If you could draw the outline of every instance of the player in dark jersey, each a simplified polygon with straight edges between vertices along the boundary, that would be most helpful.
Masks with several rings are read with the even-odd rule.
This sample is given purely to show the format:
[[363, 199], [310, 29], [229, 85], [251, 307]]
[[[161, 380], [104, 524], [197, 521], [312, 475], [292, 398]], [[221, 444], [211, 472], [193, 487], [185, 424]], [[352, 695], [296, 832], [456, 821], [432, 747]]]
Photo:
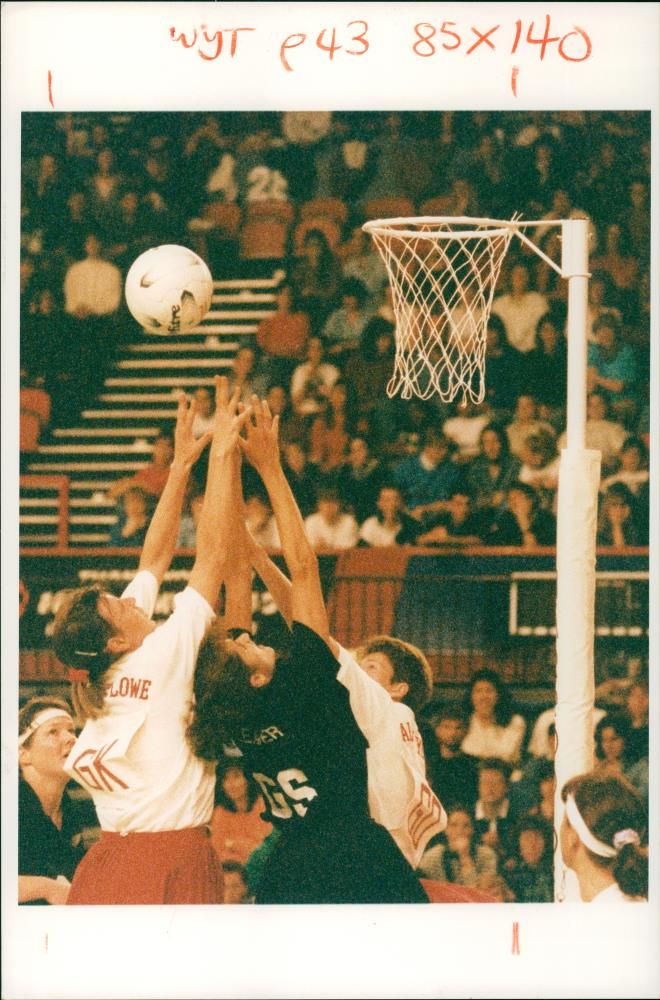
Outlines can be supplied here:
[[253, 398], [253, 417], [240, 447], [264, 480], [275, 515], [292, 584], [292, 644], [287, 658], [278, 659], [271, 648], [257, 645], [251, 640], [249, 618], [251, 569], [242, 516], [238, 463], [234, 470], [236, 504], [231, 523], [223, 527], [235, 560], [236, 570], [226, 585], [225, 623], [237, 637], [211, 632], [199, 654], [195, 682], [196, 710], [190, 729], [191, 742], [198, 755], [211, 759], [221, 757], [224, 744], [239, 752], [262, 792], [267, 806], [265, 816], [281, 833], [264, 867], [256, 897], [256, 903], [327, 903], [428, 902], [428, 897], [389, 833], [370, 817], [367, 786], [366, 740], [353, 717], [347, 689], [337, 680], [339, 649], [330, 636], [315, 554], [306, 537], [303, 522], [280, 463], [276, 421], [266, 406]]

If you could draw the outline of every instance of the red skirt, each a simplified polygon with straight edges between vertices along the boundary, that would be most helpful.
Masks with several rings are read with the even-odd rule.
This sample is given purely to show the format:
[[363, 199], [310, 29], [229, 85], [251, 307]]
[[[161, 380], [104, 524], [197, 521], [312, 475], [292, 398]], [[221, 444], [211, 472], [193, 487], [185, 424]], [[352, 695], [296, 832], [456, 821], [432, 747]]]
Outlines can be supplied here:
[[207, 826], [180, 830], [151, 833], [130, 833], [126, 835], [103, 831], [99, 841], [91, 847], [76, 869], [66, 905], [149, 904], [217, 904], [223, 902], [223, 882], [221, 865], [211, 844]]

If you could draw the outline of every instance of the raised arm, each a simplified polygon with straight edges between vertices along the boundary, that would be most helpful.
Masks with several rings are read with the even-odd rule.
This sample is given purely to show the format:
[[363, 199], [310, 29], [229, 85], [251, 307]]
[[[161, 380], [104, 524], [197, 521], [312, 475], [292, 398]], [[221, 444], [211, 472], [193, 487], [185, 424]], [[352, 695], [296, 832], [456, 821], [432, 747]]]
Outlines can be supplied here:
[[232, 517], [231, 530], [226, 531], [228, 556], [230, 571], [225, 576], [225, 598], [224, 621], [226, 630], [240, 629], [250, 633], [252, 628], [252, 562], [250, 557], [249, 544], [251, 538], [245, 524], [245, 515], [240, 476], [240, 449], [236, 447], [233, 453], [233, 464], [231, 482], [231, 499]]
[[170, 565], [176, 546], [182, 509], [188, 480], [192, 467], [211, 438], [210, 432], [196, 440], [191, 432], [196, 410], [195, 400], [188, 404], [185, 394], [179, 393], [174, 448], [174, 456], [166, 484], [148, 528], [139, 564], [139, 570], [149, 570], [157, 579], [159, 584]]
[[292, 613], [292, 585], [290, 580], [279, 568], [268, 555], [262, 546], [255, 541], [246, 530], [246, 551], [249, 557], [251, 565], [259, 576], [270, 593], [287, 625], [291, 627], [293, 618]]
[[266, 403], [252, 396], [252, 418], [246, 423], [247, 437], [240, 439], [240, 445], [247, 458], [260, 474], [268, 493], [278, 527], [284, 555], [291, 577], [291, 619], [309, 627], [328, 643], [334, 654], [336, 645], [330, 640], [327, 616], [320, 580], [317, 557], [305, 533], [303, 520], [281, 465], [278, 441], [278, 417], [273, 418]]
[[231, 546], [229, 541], [240, 529], [240, 508], [237, 504], [237, 487], [238, 465], [235, 454], [240, 429], [250, 415], [250, 409], [238, 412], [239, 391], [235, 390], [230, 399], [226, 377], [216, 377], [216, 406], [212, 444], [210, 449], [206, 488], [196, 536], [196, 555], [189, 583], [199, 593], [214, 607], [217, 600], [221, 581], [226, 577], [231, 564]]

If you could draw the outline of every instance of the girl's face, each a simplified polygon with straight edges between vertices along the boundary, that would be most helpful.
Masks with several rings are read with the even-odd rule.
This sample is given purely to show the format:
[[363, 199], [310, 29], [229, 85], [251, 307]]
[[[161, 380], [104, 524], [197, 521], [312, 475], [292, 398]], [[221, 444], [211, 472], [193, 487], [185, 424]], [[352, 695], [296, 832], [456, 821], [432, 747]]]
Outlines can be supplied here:
[[472, 690], [471, 699], [476, 715], [483, 717], [489, 717], [493, 714], [498, 698], [498, 693], [496, 688], [489, 680], [479, 680], [475, 684]]
[[28, 744], [19, 749], [19, 758], [22, 766], [31, 766], [38, 775], [47, 778], [65, 778], [64, 764], [76, 740], [75, 728], [72, 718], [63, 714], [46, 722], [37, 729]]
[[491, 461], [495, 461], [500, 457], [502, 446], [499, 436], [495, 431], [490, 430], [484, 432], [482, 436], [482, 447], [484, 455]]
[[534, 829], [528, 829], [521, 832], [519, 836], [519, 852], [522, 859], [526, 864], [534, 867], [539, 864], [544, 853], [545, 841], [541, 831]]
[[605, 761], [617, 761], [622, 757], [625, 747], [625, 740], [613, 727], [605, 726], [601, 733], [601, 748]]
[[630, 446], [622, 451], [621, 456], [621, 465], [623, 470], [633, 472], [639, 471], [642, 467], [642, 455], [639, 448], [636, 446]]
[[467, 813], [461, 810], [455, 810], [449, 814], [446, 830], [447, 839], [450, 847], [458, 841], [465, 839], [470, 840], [473, 835], [474, 830], [471, 818]]
[[222, 780], [222, 788], [227, 797], [233, 801], [244, 798], [247, 793], [248, 785], [245, 775], [240, 768], [229, 768], [225, 773]]
[[225, 644], [226, 650], [231, 654], [238, 656], [247, 669], [250, 679], [251, 686], [256, 687], [262, 686], [271, 680], [275, 670], [276, 660], [275, 650], [271, 647], [256, 644], [246, 631], [235, 639], [226, 639]]

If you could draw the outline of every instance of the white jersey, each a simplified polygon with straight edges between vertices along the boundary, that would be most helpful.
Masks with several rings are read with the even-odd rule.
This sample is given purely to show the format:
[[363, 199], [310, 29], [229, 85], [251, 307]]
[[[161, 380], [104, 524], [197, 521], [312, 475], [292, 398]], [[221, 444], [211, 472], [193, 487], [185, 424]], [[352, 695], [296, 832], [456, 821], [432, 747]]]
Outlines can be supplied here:
[[614, 883], [600, 892], [592, 898], [591, 903], [596, 904], [629, 903], [642, 902], [646, 902], [645, 897], [635, 897], [625, 894], [616, 883]]
[[369, 808], [372, 818], [387, 829], [412, 867], [416, 868], [430, 839], [445, 828], [447, 819], [444, 809], [427, 781], [423, 745], [414, 714], [408, 706], [394, 701], [386, 691], [360, 668], [350, 653], [340, 646], [338, 680], [349, 690], [351, 708], [357, 722], [370, 744], [367, 751]]
[[[169, 619], [147, 636], [139, 648], [114, 661], [106, 676], [105, 712], [101, 717], [87, 721], [65, 764], [65, 770], [91, 793], [102, 830], [124, 833], [175, 830], [208, 824], [214, 804], [215, 768], [194, 756], [185, 738], [191, 712], [194, 671], [199, 647], [214, 613], [207, 601], [189, 586], [175, 597], [175, 608]], [[159, 587], [153, 574], [144, 571], [137, 574], [121, 596], [135, 598], [136, 604], [152, 617]]]

